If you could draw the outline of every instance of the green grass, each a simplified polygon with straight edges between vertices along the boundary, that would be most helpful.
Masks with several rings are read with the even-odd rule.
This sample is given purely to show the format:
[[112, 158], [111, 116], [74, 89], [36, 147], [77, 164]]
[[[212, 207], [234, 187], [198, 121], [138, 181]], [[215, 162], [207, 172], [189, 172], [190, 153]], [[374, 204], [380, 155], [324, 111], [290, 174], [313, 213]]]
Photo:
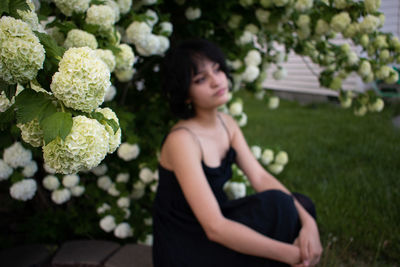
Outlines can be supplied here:
[[244, 101], [244, 107], [249, 119], [248, 124], [243, 130], [249, 144], [288, 151], [290, 162], [278, 177], [290, 190], [306, 194], [312, 198], [316, 204], [321, 237], [325, 250], [321, 266], [397, 266], [400, 255], [400, 198], [400, 130], [395, 128], [391, 121], [395, 113], [399, 113], [399, 104], [388, 107], [381, 113], [369, 113], [364, 117], [355, 117], [351, 110], [344, 110], [334, 103], [314, 104], [303, 106], [295, 102], [283, 101], [277, 110], [269, 110], [266, 104], [245, 93], [239, 95]]

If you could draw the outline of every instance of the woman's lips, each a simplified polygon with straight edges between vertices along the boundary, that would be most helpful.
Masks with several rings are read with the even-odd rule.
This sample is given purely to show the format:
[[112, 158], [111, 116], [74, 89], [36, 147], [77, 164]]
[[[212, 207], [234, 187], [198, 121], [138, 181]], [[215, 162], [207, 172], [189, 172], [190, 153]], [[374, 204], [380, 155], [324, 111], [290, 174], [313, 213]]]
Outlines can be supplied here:
[[220, 96], [224, 94], [225, 94], [226, 90], [226, 88], [221, 88], [223, 89], [219, 89], [214, 95], [216, 96]]

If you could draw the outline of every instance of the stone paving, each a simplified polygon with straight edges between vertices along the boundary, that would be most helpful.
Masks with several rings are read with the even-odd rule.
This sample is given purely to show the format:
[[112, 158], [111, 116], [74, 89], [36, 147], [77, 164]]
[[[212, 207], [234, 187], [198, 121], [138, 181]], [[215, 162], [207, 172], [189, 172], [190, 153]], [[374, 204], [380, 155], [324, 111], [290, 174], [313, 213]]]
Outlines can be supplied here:
[[3, 267], [152, 267], [151, 250], [150, 246], [134, 244], [120, 245], [114, 242], [97, 240], [77, 240], [73, 241], [65, 242], [57, 251], [54, 247], [41, 244], [35, 244], [12, 248], [0, 251], [0, 266]]

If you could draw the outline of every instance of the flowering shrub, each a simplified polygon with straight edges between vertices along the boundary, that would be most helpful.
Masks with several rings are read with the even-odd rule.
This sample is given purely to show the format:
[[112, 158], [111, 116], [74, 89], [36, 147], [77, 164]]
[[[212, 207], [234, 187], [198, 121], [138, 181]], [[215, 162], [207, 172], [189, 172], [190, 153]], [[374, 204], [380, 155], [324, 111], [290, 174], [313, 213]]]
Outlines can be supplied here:
[[[158, 185], [157, 160], [163, 135], [168, 132], [173, 120], [161, 95], [160, 69], [162, 58], [172, 42], [193, 37], [207, 38], [219, 44], [226, 55], [232, 76], [230, 101], [220, 110], [231, 115], [242, 128], [251, 122], [245, 112], [244, 102], [234, 94], [239, 90], [247, 89], [271, 109], [278, 108], [280, 99], [262, 87], [267, 79], [284, 80], [288, 73], [282, 65], [291, 51], [311, 59], [322, 68], [319, 79], [321, 86], [337, 91], [343, 108], [353, 107], [355, 115], [361, 116], [369, 112], [380, 112], [384, 107], [384, 101], [371, 92], [359, 93], [342, 90], [343, 81], [352, 73], [359, 75], [365, 83], [379, 79], [391, 84], [399, 81], [398, 72], [389, 65], [394, 62], [400, 63], [400, 40], [389, 33], [378, 32], [384, 21], [384, 15], [378, 12], [381, 0], [354, 1], [350, 0], [278, 0], [198, 1], [112, 0], [100, 1], [78, 0], [56, 0], [51, 1], [35, 1], [35, 8], [30, 1], [7, 1], [8, 6], [1, 5], [0, 34], [0, 128], [2, 132], [0, 147], [4, 152], [0, 165], [0, 181], [9, 184], [11, 197], [21, 200], [45, 201], [35, 216], [46, 216], [41, 210], [50, 210], [52, 218], [59, 210], [68, 211], [62, 221], [73, 226], [78, 218], [72, 214], [86, 214], [78, 219], [87, 226], [75, 227], [69, 235], [102, 237], [106, 234], [119, 239], [127, 238], [140, 243], [151, 244], [151, 205]], [[264, 167], [274, 175], [281, 175], [290, 159], [287, 152], [252, 146], [252, 152]], [[248, 179], [234, 166], [234, 178], [223, 187], [230, 198], [239, 198], [251, 193]], [[56, 223], [45, 225], [54, 231], [46, 237], [58, 242], [64, 238]], [[346, 38], [345, 44], [337, 44], [331, 40], [339, 33]], [[347, 43], [353, 42], [362, 53], [356, 54]], [[272, 76], [267, 78], [267, 71], [273, 66]], [[27, 151], [22, 141], [32, 149]], [[37, 198], [35, 192], [42, 192]]]

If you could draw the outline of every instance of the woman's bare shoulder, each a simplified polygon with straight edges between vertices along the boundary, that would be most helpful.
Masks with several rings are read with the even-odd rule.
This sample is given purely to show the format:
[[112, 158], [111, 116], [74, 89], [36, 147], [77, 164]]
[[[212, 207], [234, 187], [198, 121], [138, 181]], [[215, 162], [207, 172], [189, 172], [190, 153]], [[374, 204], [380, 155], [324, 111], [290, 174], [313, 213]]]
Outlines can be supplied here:
[[236, 122], [233, 117], [228, 114], [221, 112], [219, 112], [219, 114], [223, 120], [225, 124], [228, 128], [229, 132], [233, 134], [235, 133], [238, 127]]

